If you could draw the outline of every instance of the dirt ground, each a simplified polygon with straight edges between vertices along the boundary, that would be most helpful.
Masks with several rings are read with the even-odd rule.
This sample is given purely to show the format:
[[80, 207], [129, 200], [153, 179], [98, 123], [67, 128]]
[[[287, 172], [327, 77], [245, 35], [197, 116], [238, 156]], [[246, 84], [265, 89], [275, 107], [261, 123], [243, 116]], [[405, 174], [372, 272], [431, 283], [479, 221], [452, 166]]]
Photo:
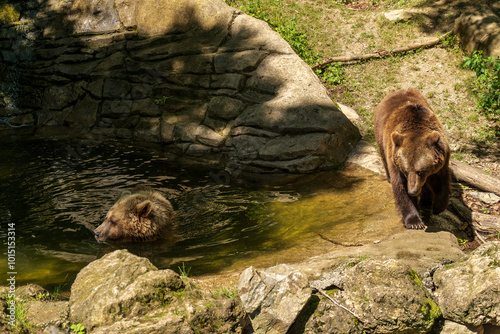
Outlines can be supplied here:
[[[345, 79], [339, 86], [324, 82], [333, 99], [356, 110], [362, 121], [358, 126], [364, 138], [374, 143], [373, 132], [373, 110], [383, 97], [389, 93], [402, 88], [416, 88], [423, 93], [445, 126], [448, 134], [453, 158], [478, 168], [500, 179], [500, 147], [498, 139], [499, 118], [487, 117], [476, 108], [477, 101], [471, 91], [475, 73], [461, 67], [465, 55], [461, 49], [458, 38], [454, 37], [437, 46], [409, 53], [342, 66]], [[313, 33], [312, 43], [324, 59], [337, 56], [359, 55], [426, 42], [453, 30], [455, 19], [472, 6], [489, 6], [496, 14], [500, 13], [500, 1], [466, 1], [452, 0], [430, 1], [399, 1], [402, 5], [393, 5], [394, 1], [363, 0], [359, 1], [340, 1], [344, 6], [324, 6], [325, 1], [303, 0], [312, 6], [322, 3], [323, 7], [319, 22], [324, 31]], [[500, 202], [488, 204], [470, 195], [467, 185], [454, 183], [455, 195], [472, 210], [496, 215], [500, 214]], [[406, 19], [391, 21], [387, 18], [390, 14], [407, 15]], [[462, 245], [464, 249], [477, 247], [477, 241]], [[488, 235], [486, 239], [497, 240], [499, 235]]]
[[[449, 45], [443, 45], [402, 55], [368, 61], [343, 67], [346, 79], [342, 85], [328, 87], [333, 99], [351, 107], [359, 113], [364, 123], [360, 127], [366, 139], [373, 141], [373, 111], [375, 107], [385, 95], [398, 89], [411, 87], [419, 89], [429, 101], [447, 129], [454, 158], [480, 168], [495, 176], [500, 177], [500, 148], [495, 130], [499, 125], [498, 120], [486, 117], [476, 109], [477, 102], [470, 90], [475, 75], [472, 71], [461, 68], [464, 55], [460, 47], [459, 42], [456, 38], [449, 41]], [[389, 6], [373, 0], [347, 1], [344, 9], [332, 8], [327, 16], [329, 22], [336, 22], [333, 26], [325, 24], [326, 28], [330, 27], [338, 42], [332, 47], [322, 47], [317, 50], [326, 58], [341, 55], [354, 55], [392, 49], [408, 45], [426, 42], [452, 30], [456, 18], [469, 7], [489, 4], [490, 8], [495, 11], [500, 11], [500, 2], [444, 0], [438, 1], [419, 1], [399, 7]], [[400, 10], [410, 14], [408, 21], [388, 21], [386, 14]]]

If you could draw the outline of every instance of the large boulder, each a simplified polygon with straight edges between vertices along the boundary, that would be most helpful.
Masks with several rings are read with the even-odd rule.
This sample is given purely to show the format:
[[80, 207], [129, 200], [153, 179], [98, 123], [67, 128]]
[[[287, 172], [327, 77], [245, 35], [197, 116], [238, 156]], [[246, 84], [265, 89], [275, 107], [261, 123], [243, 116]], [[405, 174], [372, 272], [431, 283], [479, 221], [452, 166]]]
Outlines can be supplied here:
[[312, 290], [309, 286], [306, 276], [299, 271], [293, 270], [287, 265], [282, 264], [268, 269], [264, 271], [259, 271], [252, 267], [247, 268], [241, 275], [238, 287], [239, 294], [246, 312], [250, 317], [254, 331], [257, 333], [285, 334], [293, 323], [298, 315], [311, 297]]
[[240, 302], [232, 296], [226, 297], [207, 291], [198, 290], [187, 283], [176, 273], [171, 270], [159, 270], [151, 264], [149, 260], [131, 254], [125, 250], [116, 250], [91, 263], [81, 270], [72, 286], [69, 304], [70, 310], [70, 322], [80, 323], [93, 333], [190, 333], [194, 331], [225, 332], [238, 332], [244, 327], [246, 317]]
[[12, 38], [3, 41], [0, 59], [5, 66], [0, 67], [2, 86], [9, 87], [0, 92], [0, 135], [27, 130], [39, 135], [101, 136], [151, 144], [197, 162], [213, 162], [221, 164], [236, 173], [267, 174], [290, 173], [306, 173], [340, 166], [360, 137], [358, 130], [331, 100], [326, 90], [310, 68], [268, 24], [227, 5], [221, 0], [160, 1], [156, 0], [98, 0], [65, 2], [50, 0], [39, 5], [37, 17], [28, 18], [27, 31], [19, 32], [15, 26], [8, 27], [6, 34], [12, 34]]
[[439, 304], [442, 310], [444, 317], [458, 323], [476, 327], [487, 324], [500, 326], [500, 242], [489, 242], [479, 247], [464, 259], [437, 270], [434, 276], [434, 281], [437, 287], [436, 291], [439, 297]]
[[128, 315], [141, 313], [141, 308], [156, 296], [167, 291], [177, 290], [183, 287], [183, 283], [178, 275], [170, 270], [159, 271], [147, 259], [135, 256], [124, 250], [119, 250], [108, 254], [98, 260], [92, 262], [80, 271], [71, 288], [70, 309], [71, 320], [75, 323], [81, 323], [90, 329], [100, 326], [110, 324]]
[[466, 53], [470, 54], [475, 50], [482, 50], [486, 56], [500, 56], [500, 18], [485, 6], [480, 8], [470, 9], [462, 13], [461, 16], [456, 19], [454, 29], [455, 34], [460, 38], [460, 41]]
[[326, 287], [327, 295], [336, 302], [322, 296], [318, 302], [315, 311], [305, 325], [305, 332], [352, 333], [428, 333], [432, 328], [441, 315], [441, 311], [434, 301], [429, 291], [425, 288], [421, 277], [412, 269], [400, 261], [391, 259], [384, 261], [361, 258], [355, 260], [348, 260], [338, 267], [331, 270], [333, 272], [340, 270], [339, 276], [332, 273], [332, 277], [340, 278], [332, 281], [330, 286]]

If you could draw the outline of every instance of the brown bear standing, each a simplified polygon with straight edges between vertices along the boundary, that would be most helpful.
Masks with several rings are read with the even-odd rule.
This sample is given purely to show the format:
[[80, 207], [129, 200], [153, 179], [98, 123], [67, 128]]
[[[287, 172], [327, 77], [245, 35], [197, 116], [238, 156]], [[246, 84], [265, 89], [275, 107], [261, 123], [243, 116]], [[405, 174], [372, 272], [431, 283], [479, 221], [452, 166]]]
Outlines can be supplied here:
[[111, 208], [107, 213], [105, 221], [94, 231], [96, 240], [100, 242], [109, 241], [129, 242], [146, 241], [152, 241], [173, 233], [174, 212], [170, 202], [163, 197], [159, 192], [144, 186], [135, 187], [131, 192], [125, 192]]
[[385, 97], [375, 110], [375, 138], [381, 155], [388, 179], [392, 186], [396, 204], [402, 215], [404, 226], [408, 229], [422, 229], [426, 228], [419, 214], [420, 206], [432, 208], [434, 214], [442, 212], [447, 208], [449, 199], [451, 179], [449, 169], [449, 163], [450, 151], [444, 128], [422, 95], [417, 90], [409, 89], [395, 92]]

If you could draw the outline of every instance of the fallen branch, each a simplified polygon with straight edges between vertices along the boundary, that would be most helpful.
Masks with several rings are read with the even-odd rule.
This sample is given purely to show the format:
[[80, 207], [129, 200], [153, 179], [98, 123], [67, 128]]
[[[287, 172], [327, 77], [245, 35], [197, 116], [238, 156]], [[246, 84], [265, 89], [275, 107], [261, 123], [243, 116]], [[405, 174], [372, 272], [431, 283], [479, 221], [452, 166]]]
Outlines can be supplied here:
[[470, 185], [485, 191], [494, 193], [500, 196], [500, 180], [492, 176], [487, 174], [481, 170], [474, 167], [468, 165], [462, 162], [452, 159], [450, 162], [450, 168], [456, 180], [462, 181]]
[[472, 224], [475, 230], [483, 233], [494, 234], [500, 233], [500, 216], [496, 215], [484, 214], [476, 212], [472, 212]]
[[477, 238], [479, 243], [482, 244], [486, 243], [485, 239], [478, 233], [476, 229], [473, 229], [473, 232], [476, 237]]
[[390, 50], [389, 51], [385, 50], [379, 51], [372, 53], [360, 55], [348, 56], [341, 56], [337, 57], [329, 58], [325, 60], [321, 63], [310, 67], [313, 69], [320, 68], [326, 65], [333, 63], [348, 63], [377, 58], [383, 58], [394, 54], [406, 52], [423, 48], [428, 48], [434, 46], [438, 44], [446, 37], [452, 32], [450, 31], [438, 38], [435, 38], [427, 42], [410, 45]]
[[358, 316], [352, 311], [347, 308], [336, 301], [331, 297], [322, 289], [318, 287], [313, 287], [313, 289], [315, 289], [325, 297], [337, 306], [343, 309], [351, 314], [361, 323], [363, 323], [360, 318], [359, 316]]

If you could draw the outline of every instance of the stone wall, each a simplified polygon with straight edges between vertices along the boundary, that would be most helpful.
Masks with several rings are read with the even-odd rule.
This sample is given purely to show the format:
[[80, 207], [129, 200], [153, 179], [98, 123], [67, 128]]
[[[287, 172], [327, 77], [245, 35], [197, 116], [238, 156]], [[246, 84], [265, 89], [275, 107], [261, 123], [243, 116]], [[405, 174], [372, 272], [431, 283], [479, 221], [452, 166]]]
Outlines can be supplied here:
[[0, 35], [1, 54], [0, 137], [15, 134], [46, 136], [103, 136], [142, 143], [154, 143], [164, 150], [201, 161], [213, 161], [235, 171], [262, 173], [303, 173], [340, 166], [359, 138], [359, 131], [336, 107], [315, 75], [282, 38], [265, 23], [228, 6], [219, 0], [162, 1], [158, 0], [91, 0], [69, 1], [49, 0], [43, 6], [32, 0], [23, 8], [20, 21], [4, 24]]

